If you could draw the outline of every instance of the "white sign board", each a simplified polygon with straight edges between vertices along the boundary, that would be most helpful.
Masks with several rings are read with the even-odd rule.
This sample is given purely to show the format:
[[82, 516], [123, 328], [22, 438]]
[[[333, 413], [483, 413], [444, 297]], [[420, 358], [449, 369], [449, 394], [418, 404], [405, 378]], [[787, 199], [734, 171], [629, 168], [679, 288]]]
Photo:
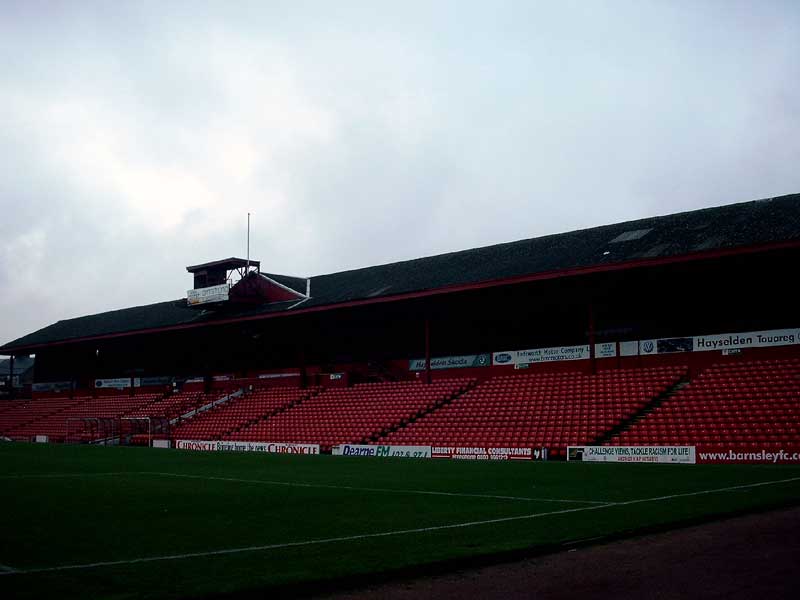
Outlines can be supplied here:
[[617, 353], [617, 346], [615, 342], [609, 342], [605, 343], [595, 344], [595, 358], [611, 358], [616, 357]]
[[276, 379], [281, 378], [296, 377], [300, 375], [299, 372], [287, 372], [285, 373], [273, 373], [259, 374], [257, 379]]
[[779, 330], [757, 331], [755, 332], [722, 334], [693, 337], [693, 351], [729, 350], [733, 349], [770, 347], [800, 344], [800, 329], [783, 329]]
[[104, 388], [121, 389], [130, 388], [132, 381], [135, 388], [140, 386], [140, 378], [133, 378], [133, 382], [129, 377], [126, 378], [114, 378], [96, 379], [94, 383], [95, 388]]
[[434, 446], [432, 449], [432, 458], [444, 458], [464, 460], [547, 460], [547, 455], [546, 449], [542, 448], [498, 447], [457, 447], [445, 446], [447, 447]]
[[[430, 363], [430, 369], [435, 370], [461, 368], [468, 368], [487, 367], [491, 364], [491, 354], [480, 354], [478, 355], [448, 356], [444, 357], [431, 358]], [[413, 359], [409, 361], [409, 370], [414, 371], [423, 371], [427, 368], [425, 359]]]
[[737, 350], [747, 348], [760, 348], [793, 345], [800, 345], [800, 329], [780, 329], [737, 333], [716, 334], [678, 338], [666, 338], [643, 340], [639, 341], [639, 350], [641, 355], [648, 355], [681, 352], [726, 351]]
[[365, 456], [388, 457], [419, 458], [431, 458], [431, 446], [425, 446], [371, 445], [362, 445], [344, 444], [332, 447], [332, 454], [342, 456]]
[[567, 456], [568, 461], [599, 462], [642, 463], [690, 464], [696, 464], [695, 446], [587, 446], [575, 447], [569, 446]]
[[[518, 366], [536, 363], [586, 360], [590, 358], [590, 349], [588, 345], [560, 346], [512, 351], [494, 352], [492, 356], [492, 364], [496, 366], [501, 365]], [[616, 356], [616, 343], [611, 343], [595, 344], [595, 358], [607, 358]]]
[[319, 444], [304, 444], [265, 442], [230, 441], [179, 440], [175, 441], [175, 449], [203, 451], [244, 452], [256, 452], [290, 454], [319, 454], [320, 448]]
[[187, 291], [187, 303], [192, 306], [210, 303], [223, 302], [229, 300], [229, 288], [227, 284], [222, 284], [214, 286], [190, 290]]

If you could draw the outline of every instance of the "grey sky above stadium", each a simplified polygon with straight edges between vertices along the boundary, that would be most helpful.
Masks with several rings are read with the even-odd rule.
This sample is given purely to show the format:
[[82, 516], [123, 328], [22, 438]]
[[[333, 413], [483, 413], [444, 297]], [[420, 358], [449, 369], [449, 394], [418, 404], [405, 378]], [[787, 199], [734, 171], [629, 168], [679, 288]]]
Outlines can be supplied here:
[[800, 4], [793, 2], [296, 2], [210, 3], [0, 2], [0, 250], [0, 343], [64, 318], [181, 297], [192, 284], [184, 266], [245, 253], [246, 212], [253, 212], [252, 253], [266, 271], [308, 276], [660, 214], [800, 192]]

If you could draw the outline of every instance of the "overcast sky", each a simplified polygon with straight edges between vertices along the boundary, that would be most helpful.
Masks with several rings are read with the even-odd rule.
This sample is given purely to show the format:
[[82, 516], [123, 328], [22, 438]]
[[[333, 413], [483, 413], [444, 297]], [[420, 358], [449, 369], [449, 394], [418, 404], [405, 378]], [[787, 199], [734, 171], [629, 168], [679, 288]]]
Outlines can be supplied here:
[[308, 276], [666, 213], [800, 192], [800, 1], [533, 2], [399, 1], [120, 2], [0, 0], [0, 342], [6, 342], [61, 319], [182, 297], [192, 281], [184, 266], [246, 253], [246, 212], [253, 212], [251, 252], [266, 271]]

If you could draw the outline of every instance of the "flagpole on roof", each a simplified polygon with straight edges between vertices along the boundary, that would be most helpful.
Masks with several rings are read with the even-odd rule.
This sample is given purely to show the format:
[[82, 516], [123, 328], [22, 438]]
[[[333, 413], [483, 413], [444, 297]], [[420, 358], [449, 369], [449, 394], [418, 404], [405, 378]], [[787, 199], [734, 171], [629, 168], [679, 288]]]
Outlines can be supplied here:
[[246, 272], [249, 271], [249, 267], [250, 261], [249, 257], [250, 255], [250, 214], [248, 211], [247, 216], [247, 263]]

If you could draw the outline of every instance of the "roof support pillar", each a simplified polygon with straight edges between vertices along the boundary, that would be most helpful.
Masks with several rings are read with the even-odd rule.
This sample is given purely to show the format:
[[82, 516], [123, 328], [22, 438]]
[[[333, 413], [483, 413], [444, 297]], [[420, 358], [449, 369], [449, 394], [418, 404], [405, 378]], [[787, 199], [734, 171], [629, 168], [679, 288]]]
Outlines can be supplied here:
[[94, 355], [94, 367], [92, 375], [92, 379], [90, 383], [91, 387], [91, 397], [96, 399], [97, 395], [97, 388], [95, 384], [100, 372], [100, 349], [96, 347]]
[[9, 387], [9, 399], [15, 399], [15, 391], [13, 383], [14, 363], [15, 359], [15, 355], [11, 353], [9, 363], [9, 377], [8, 381]]
[[430, 319], [426, 316], [425, 323], [425, 381], [426, 385], [431, 383], [431, 363], [430, 340]]
[[595, 341], [596, 337], [595, 330], [595, 315], [593, 303], [590, 300], [588, 313], [589, 325], [588, 329], [589, 345], [590, 369], [591, 374], [596, 374], [597, 370], [595, 351]]

